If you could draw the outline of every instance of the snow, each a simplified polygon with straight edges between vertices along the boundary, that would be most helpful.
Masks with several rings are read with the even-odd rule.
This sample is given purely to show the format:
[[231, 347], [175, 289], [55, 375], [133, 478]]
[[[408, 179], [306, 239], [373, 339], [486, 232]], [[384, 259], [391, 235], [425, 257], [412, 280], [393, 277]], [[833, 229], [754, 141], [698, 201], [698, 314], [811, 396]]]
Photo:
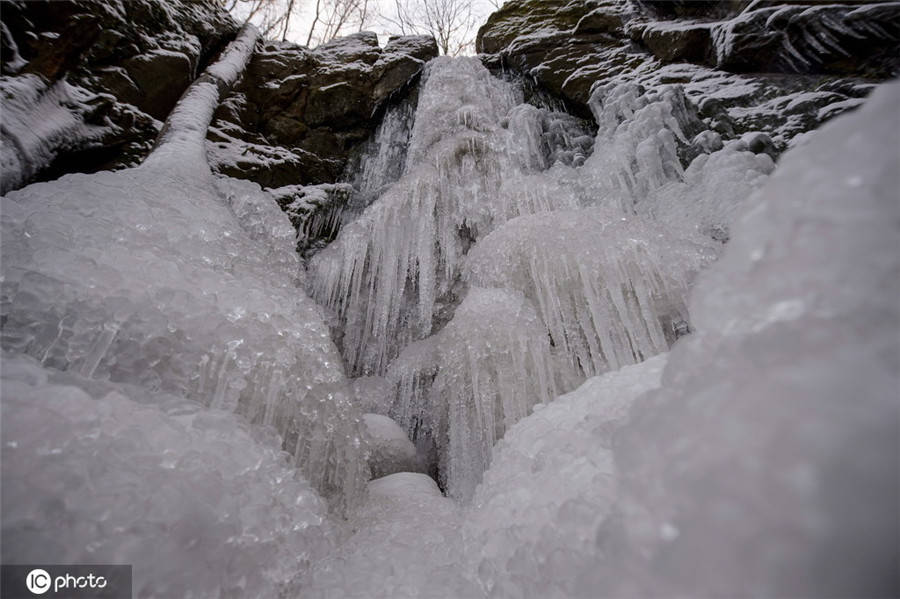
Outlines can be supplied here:
[[[658, 388], [636, 398], [625, 424], [620, 416], [629, 397], [656, 386], [650, 375], [639, 374], [652, 360], [603, 376], [518, 423], [500, 444], [466, 517], [467, 554], [486, 594], [497, 596], [888, 596], [897, 589], [896, 507], [898, 499], [898, 367], [900, 363], [900, 288], [897, 129], [883, 124], [895, 120], [900, 84], [881, 89], [856, 114], [835, 120], [789, 154], [737, 223], [722, 258], [701, 274], [691, 296], [690, 309], [696, 332], [671, 349]], [[533, 469], [552, 477], [557, 454], [569, 468], [597, 468], [596, 489], [577, 495], [587, 476], [567, 475], [566, 484], [531, 480]], [[592, 414], [617, 413], [612, 430], [595, 417], [579, 420], [570, 405], [585, 405], [620, 376], [625, 387], [614, 392], [619, 404], [591, 401]], [[574, 420], [587, 434], [575, 434], [566, 427]]]
[[252, 55], [259, 33], [252, 24], [246, 24], [238, 34], [237, 38], [228, 45], [219, 59], [207, 68], [203, 75], [192, 83], [179, 100], [166, 120], [155, 149], [147, 159], [146, 164], [163, 166], [167, 163], [174, 167], [182, 167], [186, 164], [209, 171], [206, 155], [206, 137], [208, 128], [218, 104], [220, 94], [234, 85]]

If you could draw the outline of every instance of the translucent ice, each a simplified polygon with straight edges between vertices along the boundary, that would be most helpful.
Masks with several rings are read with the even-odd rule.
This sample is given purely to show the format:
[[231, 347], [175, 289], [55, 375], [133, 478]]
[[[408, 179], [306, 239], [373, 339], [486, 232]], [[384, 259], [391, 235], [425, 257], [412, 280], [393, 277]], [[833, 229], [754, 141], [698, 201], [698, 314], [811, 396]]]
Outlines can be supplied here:
[[567, 385], [602, 372], [638, 362], [668, 349], [688, 320], [686, 305], [689, 285], [695, 273], [715, 256], [713, 249], [694, 243], [679, 241], [652, 221], [634, 216], [617, 218], [608, 211], [592, 208], [576, 211], [559, 211], [544, 215], [523, 216], [510, 221], [484, 238], [470, 252], [467, 264], [467, 276], [475, 285], [511, 288], [523, 292], [533, 301], [554, 345], [565, 357], [562, 379]]

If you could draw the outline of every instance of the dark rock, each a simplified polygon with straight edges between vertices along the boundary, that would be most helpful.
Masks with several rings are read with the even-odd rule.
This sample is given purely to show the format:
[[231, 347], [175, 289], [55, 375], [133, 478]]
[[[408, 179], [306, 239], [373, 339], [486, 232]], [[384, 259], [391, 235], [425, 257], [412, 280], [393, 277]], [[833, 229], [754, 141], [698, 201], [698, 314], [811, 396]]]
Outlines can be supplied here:
[[[234, 89], [231, 98], [240, 98], [240, 102], [216, 113], [215, 127], [229, 130], [231, 141], [217, 140], [219, 145], [213, 166], [218, 172], [254, 180], [268, 186], [305, 185], [334, 182], [340, 177], [351, 153], [370, 137], [378, 123], [382, 109], [389, 99], [402, 94], [419, 75], [426, 61], [438, 55], [437, 45], [431, 36], [392, 37], [384, 49], [378, 48], [376, 34], [363, 32], [332, 41], [313, 50], [287, 43], [268, 43], [250, 61], [243, 81]], [[259, 159], [261, 153], [277, 155], [273, 160]], [[247, 151], [258, 156], [247, 161]], [[262, 151], [265, 145], [278, 146]]]
[[394, 54], [401, 54], [426, 62], [438, 55], [439, 50], [435, 38], [429, 35], [410, 35], [406, 36], [391, 36], [388, 41], [384, 49], [385, 55]]
[[[11, 76], [2, 83], [4, 92], [2, 149], [5, 162], [13, 171], [3, 173], [0, 191], [5, 192], [34, 180], [53, 178], [69, 172], [89, 172], [133, 166], [147, 154], [158, 131], [158, 119], [163, 119], [200, 70], [227, 44], [237, 31], [237, 23], [213, 0], [127, 0], [61, 1], [34, 0], [25, 2], [4, 1], [0, 15], [2, 30], [3, 74]], [[22, 104], [24, 89], [32, 90], [26, 95], [41, 104], [41, 115]], [[43, 119], [38, 128], [32, 120]]]
[[125, 61], [123, 66], [126, 73], [137, 89], [137, 95], [128, 94], [127, 87], [116, 86], [115, 90], [127, 96], [122, 100], [132, 103], [156, 119], [164, 120], [193, 79], [191, 59], [183, 53], [167, 50], [156, 50], [140, 54]]
[[652, 53], [664, 63], [677, 62], [690, 62], [703, 63], [707, 61], [712, 53], [711, 27], [709, 23], [695, 22], [678, 22], [674, 24], [666, 23], [652, 23], [636, 29], [640, 34], [639, 39]]
[[[784, 150], [795, 136], [856, 105], [875, 83], [900, 73], [900, 2], [840, 2], [818, 3], [807, 0], [633, 0], [626, 2], [575, 0], [509, 0], [479, 30], [476, 45], [484, 64], [498, 73], [513, 71], [533, 80], [535, 85], [563, 100], [577, 114], [588, 116], [588, 102], [596, 84], [633, 81], [650, 85], [681, 84], [689, 101], [698, 104], [705, 127], [730, 140], [752, 131], [766, 131], [778, 152]], [[684, 158], [698, 150], [685, 149]]]

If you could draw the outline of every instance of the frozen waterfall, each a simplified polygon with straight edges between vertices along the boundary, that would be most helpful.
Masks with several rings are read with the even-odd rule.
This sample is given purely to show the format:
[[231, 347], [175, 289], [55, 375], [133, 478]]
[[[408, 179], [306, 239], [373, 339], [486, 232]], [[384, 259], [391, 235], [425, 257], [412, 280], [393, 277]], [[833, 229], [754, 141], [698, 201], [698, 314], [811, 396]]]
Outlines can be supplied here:
[[[322, 185], [281, 212], [272, 190], [212, 173], [205, 161], [201, 128], [191, 128], [139, 167], [33, 184], [3, 197], [1, 302], [3, 563], [131, 563], [136, 597], [389, 597], [782, 596], [886, 595], [896, 589], [900, 356], [900, 229], [897, 109], [900, 83], [879, 89], [857, 113], [838, 118], [784, 155], [777, 169], [769, 156], [706, 129], [678, 85], [597, 84], [591, 98], [594, 123], [526, 101], [518, 83], [493, 76], [475, 57], [430, 61], [415, 95], [391, 107], [343, 183]], [[289, 215], [323, 208], [301, 235], [341, 229], [301, 259]], [[190, 93], [175, 115], [193, 127]], [[347, 205], [329, 206], [328, 193], [350, 195]], [[218, 97], [211, 83], [193, 99]]]
[[[402, 173], [309, 264], [311, 294], [338, 316], [343, 354], [352, 374], [385, 376], [394, 382], [396, 396], [388, 413], [403, 424], [421, 447], [436, 450], [443, 483], [453, 497], [469, 498], [490, 460], [491, 447], [504, 431], [558, 389], [571, 389], [587, 377], [635, 363], [667, 350], [675, 339], [689, 330], [687, 298], [694, 275], [717, 256], [733, 212], [774, 167], [768, 156], [749, 153], [737, 141], [703, 154], [685, 169], [679, 158], [679, 147], [693, 147], [686, 136], [702, 126], [677, 86], [648, 92], [633, 84], [597, 88], [591, 101], [599, 128], [594, 138], [571, 116], [525, 103], [516, 84], [492, 77], [476, 58], [439, 58], [425, 72]], [[366, 163], [383, 164], [386, 156], [397, 156], [394, 136], [381, 130]], [[509, 328], [503, 341], [491, 341], [493, 329]], [[528, 324], [513, 322], [524, 314], [519, 306], [527, 306]]]

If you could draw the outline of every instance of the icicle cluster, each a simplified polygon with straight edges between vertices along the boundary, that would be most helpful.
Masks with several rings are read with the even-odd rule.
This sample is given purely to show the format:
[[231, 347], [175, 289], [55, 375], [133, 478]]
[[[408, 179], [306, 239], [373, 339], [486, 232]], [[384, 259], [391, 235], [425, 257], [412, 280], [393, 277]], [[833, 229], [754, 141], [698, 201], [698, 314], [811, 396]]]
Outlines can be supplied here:
[[[553, 386], [570, 389], [585, 378], [665, 352], [674, 339], [690, 330], [686, 299], [694, 274], [717, 255], [734, 211], [773, 167], [770, 157], [749, 152], [741, 141], [725, 145], [703, 126], [678, 85], [646, 92], [634, 83], [597, 88], [590, 102], [599, 128], [594, 140], [570, 117], [519, 102], [512, 85], [495, 79], [475, 60], [436, 60], [429, 66], [419, 100], [403, 175], [342, 230], [336, 241], [310, 260], [311, 294], [337, 315], [344, 357], [354, 375], [386, 375], [397, 391], [389, 414], [405, 426], [421, 451], [435, 456], [450, 495], [467, 499], [489, 461], [491, 444]], [[521, 347], [518, 362], [504, 362], [509, 342], [481, 346], [483, 332], [466, 336], [458, 332], [501, 317], [500, 299], [524, 296], [534, 308], [535, 322], [521, 323], [525, 335], [542, 342]], [[541, 375], [516, 379], [532, 387], [510, 391], [512, 383], [480, 370], [502, 364], [519, 374], [528, 361]], [[468, 285], [497, 288], [471, 296], [457, 309]], [[499, 396], [518, 398], [497, 410]], [[685, 169], [683, 156], [698, 156]]]
[[530, 106], [511, 112], [519, 101], [511, 85], [495, 79], [475, 59], [447, 60], [432, 62], [422, 91], [409, 145], [405, 174], [356, 220], [345, 227], [337, 241], [310, 261], [311, 291], [317, 300], [336, 311], [344, 325], [343, 351], [352, 372], [359, 374], [380, 374], [405, 345], [430, 335], [437, 310], [460, 274], [463, 257], [472, 242], [498, 224], [515, 216], [554, 208], [564, 197], [574, 198], [552, 180], [534, 179], [527, 192], [509, 183], [533, 166], [545, 166], [544, 147], [536, 142], [524, 143], [542, 130], [540, 115]]
[[469, 254], [466, 277], [475, 285], [510, 288], [525, 293], [534, 303], [556, 350], [564, 356], [567, 366], [561, 380], [568, 386], [586, 377], [641, 361], [655, 354], [666, 351], [675, 338], [686, 331], [688, 318], [686, 300], [690, 281], [699, 268], [712, 257], [712, 252], [694, 244], [671, 239], [662, 228], [637, 217], [612, 219], [609, 211], [592, 208], [575, 211], [560, 211], [547, 215], [524, 216], [510, 221], [480, 241]]

